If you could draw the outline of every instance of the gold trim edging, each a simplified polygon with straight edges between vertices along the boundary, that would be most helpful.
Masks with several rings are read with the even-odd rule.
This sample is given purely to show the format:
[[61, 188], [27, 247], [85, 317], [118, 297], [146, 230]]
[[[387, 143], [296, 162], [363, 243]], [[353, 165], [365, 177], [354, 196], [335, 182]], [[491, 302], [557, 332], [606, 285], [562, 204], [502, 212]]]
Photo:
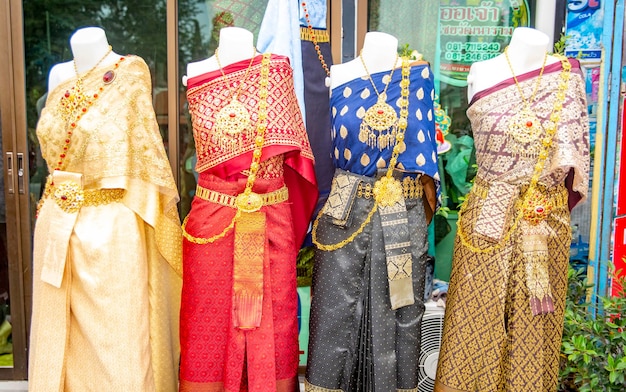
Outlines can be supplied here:
[[[237, 208], [237, 199], [239, 195], [234, 196], [222, 193], [197, 185], [195, 195], [201, 199], [214, 203], [234, 208]], [[264, 194], [259, 194], [260, 197], [264, 206], [278, 204], [288, 200], [289, 196], [288, 188], [284, 186], [277, 190]]]
[[310, 29], [307, 27], [300, 26], [300, 36], [301, 40], [314, 42], [315, 41], [318, 43], [323, 43], [330, 42], [330, 35], [328, 30], [322, 29], [316, 29], [314, 28]]

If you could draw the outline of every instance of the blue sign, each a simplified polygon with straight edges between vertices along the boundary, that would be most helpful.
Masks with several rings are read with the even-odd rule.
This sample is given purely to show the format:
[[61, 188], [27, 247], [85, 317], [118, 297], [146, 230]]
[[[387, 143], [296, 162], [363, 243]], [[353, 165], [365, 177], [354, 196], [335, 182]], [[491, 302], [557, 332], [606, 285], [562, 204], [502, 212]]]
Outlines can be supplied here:
[[568, 0], [567, 7], [566, 30], [566, 42], [565, 55], [571, 57], [583, 60], [601, 60], [601, 47], [603, 20], [603, 9], [601, 0]]

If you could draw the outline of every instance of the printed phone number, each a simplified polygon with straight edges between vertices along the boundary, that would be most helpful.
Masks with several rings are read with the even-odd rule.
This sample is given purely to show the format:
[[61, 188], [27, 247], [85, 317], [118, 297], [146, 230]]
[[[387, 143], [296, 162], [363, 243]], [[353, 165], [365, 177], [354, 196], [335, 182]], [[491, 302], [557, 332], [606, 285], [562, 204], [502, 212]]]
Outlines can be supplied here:
[[444, 55], [444, 59], [448, 61], [461, 62], [471, 63], [474, 62], [488, 60], [499, 55], [499, 52], [494, 53], [478, 52], [471, 53], [451, 52], [446, 52]]
[[452, 52], [459, 52], [463, 51], [468, 52], [500, 52], [501, 48], [501, 44], [497, 42], [465, 42], [453, 41], [445, 43], [445, 51]]

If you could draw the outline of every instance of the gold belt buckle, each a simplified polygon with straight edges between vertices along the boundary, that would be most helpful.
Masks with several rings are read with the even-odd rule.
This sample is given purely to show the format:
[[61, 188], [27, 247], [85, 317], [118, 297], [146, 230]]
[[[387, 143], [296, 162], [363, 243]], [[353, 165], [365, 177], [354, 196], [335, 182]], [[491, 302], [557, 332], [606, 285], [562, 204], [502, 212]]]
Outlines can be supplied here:
[[547, 219], [550, 214], [555, 207], [554, 202], [546, 192], [535, 188], [531, 188], [524, 197], [523, 206], [523, 216], [525, 220], [534, 225], [538, 224], [542, 221]]
[[84, 202], [84, 193], [81, 187], [75, 182], [71, 181], [67, 181], [55, 186], [53, 196], [56, 203], [62, 210], [68, 213], [75, 213], [80, 209]]
[[244, 193], [239, 194], [236, 199], [235, 203], [238, 209], [243, 212], [250, 213], [258, 211], [263, 205], [263, 200], [262, 196], [256, 193], [252, 192], [248, 194]]
[[387, 177], [385, 176], [376, 181], [374, 185], [373, 192], [376, 203], [382, 206], [392, 206], [398, 202], [403, 196], [403, 189], [400, 181], [392, 177]]

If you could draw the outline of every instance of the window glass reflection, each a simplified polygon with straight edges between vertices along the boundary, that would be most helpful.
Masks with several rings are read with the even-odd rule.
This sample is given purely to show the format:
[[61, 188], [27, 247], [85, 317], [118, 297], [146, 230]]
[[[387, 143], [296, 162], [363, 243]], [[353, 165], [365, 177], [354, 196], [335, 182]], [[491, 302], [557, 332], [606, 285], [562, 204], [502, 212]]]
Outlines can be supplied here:
[[[185, 75], [187, 63], [211, 57], [218, 45], [219, 31], [224, 27], [234, 26], [241, 27], [253, 32], [255, 43], [267, 4], [267, 0], [202, 0], [193, 2], [179, 2], [179, 67], [181, 75]], [[182, 217], [187, 214], [195, 191], [197, 174], [194, 169], [196, 160], [194, 143], [186, 101], [186, 87], [180, 83], [180, 132], [179, 136], [180, 148], [180, 187], [181, 201], [180, 208]]]

